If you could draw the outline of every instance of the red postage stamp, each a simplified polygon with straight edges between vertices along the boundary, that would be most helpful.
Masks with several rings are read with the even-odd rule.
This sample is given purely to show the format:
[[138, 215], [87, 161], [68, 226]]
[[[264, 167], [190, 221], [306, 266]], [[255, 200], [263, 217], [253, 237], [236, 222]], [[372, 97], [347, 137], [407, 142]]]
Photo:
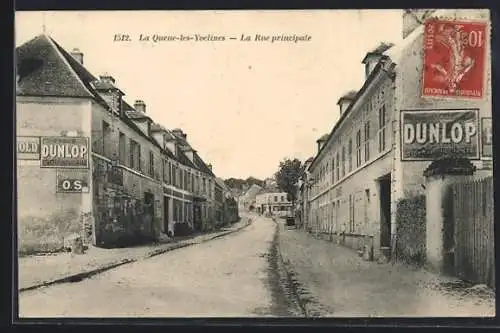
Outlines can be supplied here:
[[483, 98], [484, 93], [485, 51], [487, 38], [486, 23], [480, 22], [468, 22], [433, 19], [425, 22], [424, 39], [424, 65], [422, 83], [422, 96], [427, 97], [453, 97], [475, 99]]

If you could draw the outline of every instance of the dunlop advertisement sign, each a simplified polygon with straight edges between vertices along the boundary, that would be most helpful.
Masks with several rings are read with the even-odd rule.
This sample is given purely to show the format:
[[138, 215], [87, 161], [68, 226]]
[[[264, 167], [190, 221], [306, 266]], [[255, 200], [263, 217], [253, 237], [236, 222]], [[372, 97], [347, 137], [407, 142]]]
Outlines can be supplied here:
[[482, 157], [492, 158], [492, 118], [482, 118], [481, 121], [481, 130], [482, 140], [481, 138], [482, 146]]
[[88, 168], [89, 164], [89, 140], [85, 137], [41, 137], [41, 167], [50, 168]]
[[477, 109], [459, 109], [451, 110], [447, 109], [445, 110], [423, 110], [401, 111], [401, 140], [402, 144], [401, 155], [402, 160], [434, 160], [446, 156], [473, 159], [479, 159], [479, 122]]
[[40, 137], [28, 137], [22, 136], [17, 138], [16, 148], [17, 154], [17, 159], [24, 160], [40, 160]]

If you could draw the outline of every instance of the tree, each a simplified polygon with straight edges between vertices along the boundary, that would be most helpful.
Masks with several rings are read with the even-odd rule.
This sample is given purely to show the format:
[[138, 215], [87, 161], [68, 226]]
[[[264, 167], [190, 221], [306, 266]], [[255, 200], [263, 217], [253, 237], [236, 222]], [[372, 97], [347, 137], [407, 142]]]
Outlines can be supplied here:
[[295, 158], [294, 159], [286, 158], [279, 163], [279, 170], [275, 174], [276, 182], [281, 191], [287, 193], [287, 199], [292, 202], [293, 207], [297, 198], [298, 182], [302, 175], [304, 171], [304, 166], [299, 159]]

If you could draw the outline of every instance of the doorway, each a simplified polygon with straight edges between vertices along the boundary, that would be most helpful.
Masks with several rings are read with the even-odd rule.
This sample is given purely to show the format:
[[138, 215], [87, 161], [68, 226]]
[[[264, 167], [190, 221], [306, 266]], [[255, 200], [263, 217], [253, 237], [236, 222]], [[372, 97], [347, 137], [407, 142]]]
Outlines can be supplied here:
[[165, 196], [163, 198], [164, 215], [163, 222], [163, 229], [164, 233], [169, 234], [169, 210], [170, 198]]
[[152, 237], [153, 235], [153, 222], [155, 215], [154, 194], [149, 192], [145, 192], [144, 195], [144, 215], [146, 224], [145, 229], [150, 231], [148, 236]]
[[391, 249], [391, 186], [391, 178], [390, 174], [388, 174], [379, 179], [380, 203], [380, 242], [381, 252], [388, 258], [390, 257]]

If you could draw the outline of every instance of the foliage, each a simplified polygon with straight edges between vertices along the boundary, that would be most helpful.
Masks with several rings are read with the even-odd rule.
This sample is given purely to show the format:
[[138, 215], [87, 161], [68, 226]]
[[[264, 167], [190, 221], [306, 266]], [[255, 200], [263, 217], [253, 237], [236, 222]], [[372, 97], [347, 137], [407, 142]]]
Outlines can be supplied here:
[[415, 264], [422, 264], [425, 258], [426, 246], [425, 236], [426, 234], [426, 209], [425, 196], [421, 195], [400, 200], [397, 205], [397, 212], [396, 216], [397, 230], [396, 250], [395, 255], [397, 260], [408, 263]]
[[298, 186], [297, 184], [302, 175], [304, 171], [304, 166], [300, 160], [296, 158], [292, 159], [286, 158], [281, 161], [279, 165], [279, 170], [275, 174], [276, 182], [281, 191], [286, 192], [289, 199], [292, 199], [289, 201], [295, 202], [297, 194]]
[[265, 183], [265, 182], [254, 177], [251, 176], [246, 179], [232, 178], [227, 179], [224, 181], [226, 185], [230, 188], [240, 189], [240, 190], [244, 189], [244, 186], [249, 187], [255, 184], [260, 186], [263, 187]]

